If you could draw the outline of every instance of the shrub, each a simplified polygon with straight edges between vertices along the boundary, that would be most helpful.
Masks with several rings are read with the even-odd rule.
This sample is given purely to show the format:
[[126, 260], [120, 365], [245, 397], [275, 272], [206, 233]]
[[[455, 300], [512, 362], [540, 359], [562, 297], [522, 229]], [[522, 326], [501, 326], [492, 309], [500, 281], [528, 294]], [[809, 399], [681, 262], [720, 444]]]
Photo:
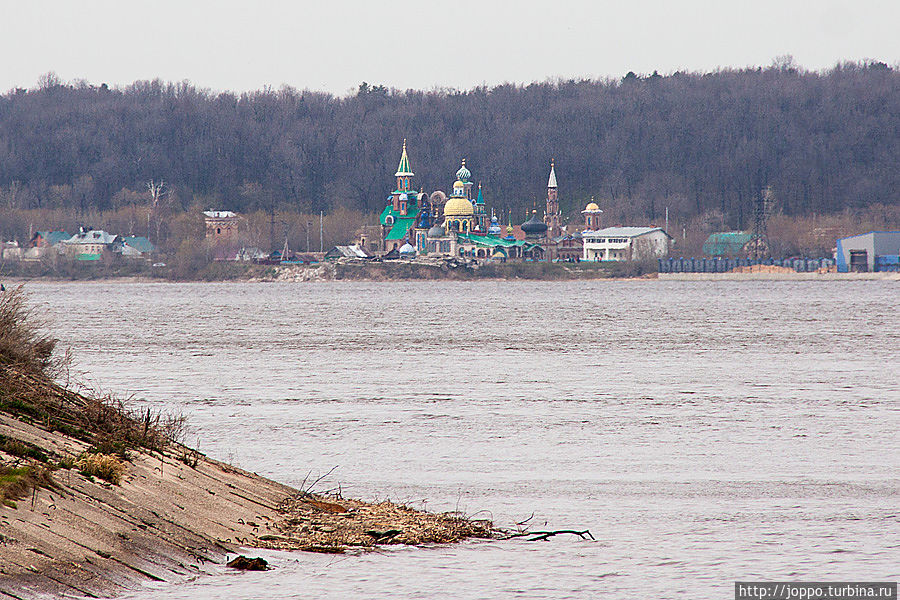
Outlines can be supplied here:
[[125, 470], [125, 466], [121, 460], [115, 455], [86, 453], [81, 456], [75, 465], [84, 476], [94, 476], [109, 482], [113, 484], [118, 485]]
[[64, 366], [60, 360], [54, 360], [52, 356], [57, 340], [41, 333], [42, 322], [37, 318], [33, 310], [27, 306], [27, 297], [22, 286], [0, 293], [0, 363], [16, 366], [34, 372], [56, 371]]

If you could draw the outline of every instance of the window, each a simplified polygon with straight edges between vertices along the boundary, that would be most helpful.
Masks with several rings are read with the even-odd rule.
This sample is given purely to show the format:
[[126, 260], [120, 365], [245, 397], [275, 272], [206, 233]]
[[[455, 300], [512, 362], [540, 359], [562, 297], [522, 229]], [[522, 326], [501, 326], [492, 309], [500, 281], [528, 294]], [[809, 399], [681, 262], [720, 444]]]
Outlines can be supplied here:
[[388, 225], [393, 225], [394, 223], [394, 217], [391, 215], [389, 215], [385, 217], [385, 224]]

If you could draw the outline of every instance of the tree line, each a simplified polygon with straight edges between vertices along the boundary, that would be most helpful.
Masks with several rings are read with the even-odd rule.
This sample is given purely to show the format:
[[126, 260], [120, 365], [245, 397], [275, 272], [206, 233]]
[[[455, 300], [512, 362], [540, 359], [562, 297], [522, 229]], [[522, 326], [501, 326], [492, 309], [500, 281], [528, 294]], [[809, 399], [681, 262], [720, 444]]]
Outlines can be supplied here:
[[773, 188], [779, 214], [809, 216], [900, 204], [900, 72], [880, 62], [845, 63], [823, 72], [809, 72], [785, 60], [769, 67], [625, 77], [617, 80], [573, 80], [459, 90], [401, 91], [364, 83], [347, 98], [285, 87], [237, 94], [199, 89], [188, 82], [139, 81], [121, 88], [79, 82], [65, 83], [48, 74], [32, 89], [14, 89], [0, 97], [0, 209], [65, 209], [76, 215], [150, 203], [146, 182], [166, 180], [174, 209], [215, 208], [244, 212], [286, 210], [316, 214], [341, 208], [370, 214], [381, 210], [390, 192], [403, 138], [407, 138], [416, 187], [447, 190], [463, 156], [491, 206], [510, 212], [514, 221], [543, 204], [549, 161], [555, 158], [563, 211], [574, 217], [592, 196], [613, 219], [658, 223], [666, 208], [684, 219], [715, 213], [725, 228], [751, 228], [754, 202], [764, 187]]

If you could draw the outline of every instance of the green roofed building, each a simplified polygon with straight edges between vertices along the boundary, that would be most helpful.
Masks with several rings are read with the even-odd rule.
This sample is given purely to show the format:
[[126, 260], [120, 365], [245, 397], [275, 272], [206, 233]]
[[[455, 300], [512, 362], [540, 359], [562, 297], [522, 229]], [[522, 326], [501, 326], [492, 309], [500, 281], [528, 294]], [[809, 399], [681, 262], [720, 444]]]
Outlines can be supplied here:
[[753, 253], [755, 234], [738, 231], [732, 232], [721, 232], [711, 234], [703, 245], [702, 249], [704, 254], [711, 256], [746, 256]]
[[470, 233], [459, 233], [456, 235], [457, 241], [457, 255], [465, 257], [469, 257], [478, 259], [483, 258], [542, 259], [544, 254], [543, 246], [534, 243], [509, 237], [502, 237], [498, 235]]
[[426, 195], [415, 192], [411, 187], [411, 179], [414, 175], [411, 168], [406, 146], [406, 140], [404, 140], [400, 161], [395, 175], [396, 179], [396, 188], [388, 198], [388, 203], [380, 216], [380, 221], [384, 243], [382, 250], [386, 252], [402, 247], [406, 242], [413, 240], [413, 231], [420, 216], [421, 208], [420, 200]]
[[40, 231], [35, 233], [30, 242], [30, 247], [51, 247], [55, 246], [59, 243], [72, 238], [71, 234], [64, 231]]
[[157, 251], [156, 248], [146, 237], [138, 236], [121, 236], [122, 246], [122, 252], [123, 256], [134, 257], [145, 257]]

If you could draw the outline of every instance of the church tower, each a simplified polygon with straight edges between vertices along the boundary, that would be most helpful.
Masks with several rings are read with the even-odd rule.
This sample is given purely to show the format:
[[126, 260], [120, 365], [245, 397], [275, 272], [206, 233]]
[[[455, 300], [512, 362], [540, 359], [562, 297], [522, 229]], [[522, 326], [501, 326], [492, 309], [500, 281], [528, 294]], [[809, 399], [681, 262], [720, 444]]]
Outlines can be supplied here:
[[474, 203], [476, 224], [478, 232], [484, 233], [487, 231], [488, 225], [485, 203], [482, 191], [482, 186], [480, 182], [478, 185], [478, 193]]
[[544, 221], [547, 226], [547, 236], [552, 239], [561, 235], [560, 213], [559, 209], [557, 180], [555, 172], [555, 161], [551, 160], [551, 168], [548, 181], [548, 192], [545, 217]]
[[594, 231], [601, 229], [601, 219], [602, 211], [592, 196], [590, 201], [582, 212], [585, 220], [584, 225], [585, 230]]
[[396, 189], [392, 194], [393, 210], [405, 215], [407, 213], [409, 198], [410, 195], [415, 195], [411, 189], [411, 179], [414, 175], [410, 167], [406, 146], [406, 140], [404, 138], [401, 158], [395, 176], [397, 179], [397, 185]]

